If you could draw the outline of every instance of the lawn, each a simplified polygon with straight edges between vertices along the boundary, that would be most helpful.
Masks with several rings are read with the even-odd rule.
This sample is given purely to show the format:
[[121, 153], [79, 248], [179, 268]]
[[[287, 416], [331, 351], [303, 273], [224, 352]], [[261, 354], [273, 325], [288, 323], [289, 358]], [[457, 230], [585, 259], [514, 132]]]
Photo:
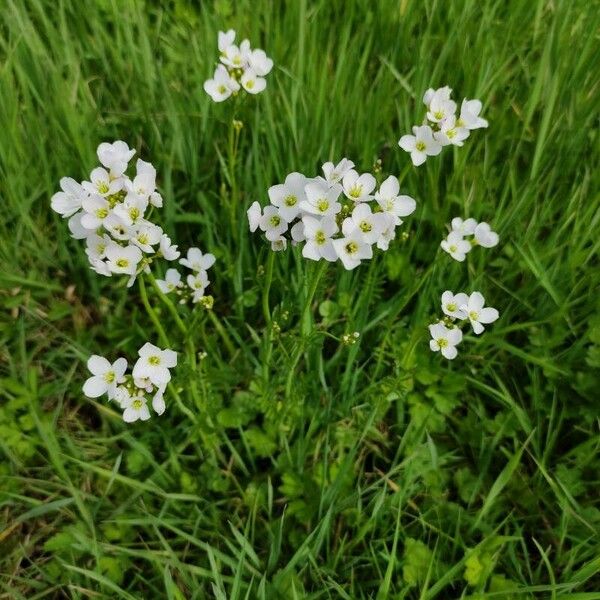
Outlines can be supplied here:
[[[596, 0], [268, 1], [4, 0], [0, 16], [0, 340], [0, 598], [337, 599], [600, 599], [600, 268], [600, 162], [599, 115], [600, 6]], [[195, 245], [217, 257], [210, 273], [213, 307], [168, 305], [144, 275], [129, 289], [125, 277], [102, 277], [90, 269], [84, 248], [49, 205], [64, 175], [82, 181], [97, 164], [96, 146], [121, 139], [155, 167], [164, 204], [156, 219], [182, 250]], [[253, 202], [268, 203], [267, 190], [294, 170], [315, 177], [325, 161], [351, 158], [359, 171], [396, 176], [418, 206], [389, 247], [355, 269], [304, 259], [298, 246], [274, 253], [262, 235], [249, 232], [246, 212]], [[167, 411], [144, 422], [124, 423], [116, 403], [83, 395], [89, 355], [136, 357], [138, 347], [166, 339], [180, 356], [165, 398]], [[397, 141], [424, 117], [423, 93], [449, 84], [456, 98], [480, 98], [489, 126], [415, 168]], [[275, 61], [264, 92], [216, 103], [202, 90], [218, 59], [217, 32], [232, 28]], [[468, 329], [453, 361], [430, 351], [428, 325], [439, 320], [442, 291], [480, 291], [501, 316], [480, 337]], [[501, 238], [495, 248], [474, 248], [461, 264], [439, 247], [454, 216], [488, 222]]]

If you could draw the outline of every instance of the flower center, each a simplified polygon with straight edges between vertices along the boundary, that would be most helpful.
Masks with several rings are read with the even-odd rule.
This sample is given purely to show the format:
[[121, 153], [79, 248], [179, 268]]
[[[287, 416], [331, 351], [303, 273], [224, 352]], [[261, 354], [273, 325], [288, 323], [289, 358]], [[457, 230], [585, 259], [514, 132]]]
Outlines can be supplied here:
[[273, 215], [270, 219], [270, 226], [274, 228], [280, 225], [281, 219], [278, 215]]
[[426, 146], [425, 142], [421, 141], [418, 141], [416, 144], [416, 150], [420, 151], [421, 152], [425, 151], [426, 147]]
[[326, 241], [326, 236], [323, 231], [319, 230], [316, 234], [314, 240], [315, 238], [315, 242], [319, 245], [323, 245]]
[[153, 366], [157, 366], [160, 365], [161, 361], [161, 359], [160, 357], [156, 355], [153, 355], [148, 358], [148, 363]]
[[456, 133], [457, 132], [453, 129], [451, 129], [447, 131], [446, 134], [449, 139], [453, 139], [455, 137]]
[[361, 196], [362, 192], [362, 185], [354, 185], [350, 190], [349, 195], [353, 198], [358, 198]]
[[469, 318], [474, 321], [477, 321], [478, 319], [478, 312], [474, 311], [470, 311], [469, 314]]
[[390, 199], [391, 200], [387, 200], [386, 205], [386, 210], [388, 211], [392, 211], [394, 207], [394, 201]]
[[138, 240], [141, 244], [145, 244], [144, 245], [148, 243], [148, 237], [147, 233], [142, 233], [138, 235]]
[[100, 194], [104, 194], [108, 192], [109, 190], [109, 185], [105, 182], [102, 181], [97, 184], [97, 188]]
[[110, 384], [114, 382], [116, 377], [114, 371], [109, 371], [104, 374], [104, 380], [108, 383]]
[[444, 348], [448, 346], [448, 340], [445, 338], [439, 338], [437, 341], [438, 344], [440, 348]]
[[129, 266], [129, 260], [128, 260], [124, 258], [121, 258], [117, 259], [115, 264], [119, 267], [121, 268], [125, 268]]
[[462, 127], [464, 125], [464, 121], [460, 118], [458, 120], [457, 118], [456, 124], [455, 122], [456, 127]]
[[297, 197], [293, 195], [288, 195], [284, 200], [284, 204], [289, 207], [292, 207], [296, 205], [297, 201]]
[[347, 243], [345, 247], [345, 249], [348, 254], [353, 254], [357, 252], [358, 250], [358, 245], [356, 242], [352, 241], [348, 243]]
[[372, 224], [369, 222], [365, 220], [364, 220], [360, 223], [359, 227], [363, 233], [366, 233], [371, 232], [372, 228]]
[[143, 406], [144, 403], [143, 402], [140, 398], [136, 398], [132, 403], [132, 407], [136, 410], [140, 410]]
[[449, 246], [450, 251], [453, 253], [455, 253], [457, 251], [457, 247], [456, 245], [453, 245]]
[[128, 212], [130, 217], [134, 221], [138, 219], [140, 215], [140, 211], [139, 208], [135, 207], [131, 207]]
[[457, 309], [457, 305], [454, 303], [450, 303], [446, 305], [447, 310], [450, 312], [455, 312]]
[[224, 85], [220, 85], [218, 88], [218, 92], [221, 94], [225, 94], [227, 90], [226, 86]]
[[327, 211], [329, 207], [329, 203], [326, 199], [322, 198], [323, 199], [318, 200], [317, 205], [316, 204], [318, 210], [323, 213]]
[[445, 114], [441, 111], [437, 111], [434, 113], [434, 117], [439, 120], [443, 119], [444, 115]]
[[101, 208], [97, 209], [95, 213], [98, 218], [103, 219], [107, 217], [108, 215], [108, 209], [103, 207], [104, 208]]
[[249, 89], [253, 89], [254, 85], [255, 85], [255, 81], [253, 80], [248, 80], [246, 83], [246, 87]]

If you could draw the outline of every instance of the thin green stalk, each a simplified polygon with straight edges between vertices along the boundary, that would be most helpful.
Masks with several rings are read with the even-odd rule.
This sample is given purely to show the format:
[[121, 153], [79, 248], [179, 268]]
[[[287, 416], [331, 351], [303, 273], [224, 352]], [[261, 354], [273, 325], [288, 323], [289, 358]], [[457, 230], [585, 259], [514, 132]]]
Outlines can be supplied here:
[[161, 340], [162, 344], [169, 348], [172, 346], [165, 331], [161, 324], [158, 316], [150, 304], [148, 298], [146, 287], [144, 282], [143, 275], [138, 278], [141, 299], [144, 306]]
[[210, 319], [221, 338], [230, 355], [232, 356], [236, 354], [236, 349], [227, 332], [217, 317], [212, 310], [207, 310]]
[[308, 338], [312, 329], [311, 306], [320, 281], [327, 268], [327, 264], [324, 260], [316, 268], [312, 275], [311, 281], [309, 285], [301, 317], [301, 328], [302, 338], [292, 360], [292, 364], [289, 370], [286, 383], [285, 394], [286, 399], [290, 397], [296, 368], [301, 357], [308, 343]]
[[269, 297], [273, 274], [275, 252], [270, 251], [268, 255], [262, 297], [262, 305], [263, 313], [267, 327], [270, 326], [271, 321], [271, 317]]
[[183, 322], [178, 312], [176, 307], [168, 296], [164, 294], [158, 285], [155, 278], [152, 273], [148, 273], [148, 277], [155, 291], [159, 298], [165, 305], [169, 311], [181, 333], [186, 337], [188, 337], [189, 333], [188, 329]]

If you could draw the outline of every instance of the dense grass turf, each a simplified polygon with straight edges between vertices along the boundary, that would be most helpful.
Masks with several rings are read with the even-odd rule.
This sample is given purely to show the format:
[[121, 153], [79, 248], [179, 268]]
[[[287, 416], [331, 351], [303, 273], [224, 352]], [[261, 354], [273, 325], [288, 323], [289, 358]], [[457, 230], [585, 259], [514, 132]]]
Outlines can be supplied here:
[[[259, 0], [188, 2], [4, 0], [0, 17], [1, 328], [0, 333], [0, 598], [297, 598], [551, 598], [589, 600], [600, 598], [599, 415], [600, 366], [598, 77], [600, 8], [593, 1], [304, 1], [281, 3]], [[48, 205], [62, 175], [84, 179], [94, 165], [98, 142], [123, 138], [156, 165], [165, 202], [162, 225], [184, 247], [195, 244], [218, 255], [211, 288], [216, 305], [194, 325], [193, 343], [208, 355], [194, 372], [184, 359], [176, 373], [182, 406], [169, 395], [165, 416], [127, 427], [111, 404], [82, 397], [88, 354], [129, 355], [156, 334], [135, 289], [91, 273], [83, 249]], [[293, 169], [315, 175], [322, 161], [350, 156], [364, 172], [381, 158], [383, 174], [403, 174], [402, 188], [418, 200], [417, 212], [404, 225], [408, 237], [350, 274], [335, 264], [326, 268], [310, 307], [313, 323], [300, 324], [309, 286], [317, 269], [292, 250], [272, 256], [261, 238], [247, 232], [245, 209]], [[462, 149], [448, 150], [417, 170], [395, 142], [423, 117], [423, 90], [449, 84], [459, 97], [481, 97], [490, 129], [475, 132]], [[201, 89], [215, 62], [217, 30], [232, 27], [276, 61], [265, 93], [235, 105], [243, 125], [236, 157], [228, 142], [234, 104], [214, 105]], [[439, 312], [439, 296], [444, 289], [481, 291], [502, 316], [480, 339], [471, 335], [452, 364], [429, 352], [426, 326]], [[438, 249], [447, 221], [458, 215], [489, 220], [502, 237], [497, 249], [475, 251], [460, 265]], [[362, 335], [350, 348], [334, 339], [356, 330]], [[174, 331], [171, 316], [154, 300], [167, 331]], [[193, 382], [200, 388], [199, 403], [192, 404], [186, 391]], [[274, 256], [272, 283], [267, 287], [268, 257]]]

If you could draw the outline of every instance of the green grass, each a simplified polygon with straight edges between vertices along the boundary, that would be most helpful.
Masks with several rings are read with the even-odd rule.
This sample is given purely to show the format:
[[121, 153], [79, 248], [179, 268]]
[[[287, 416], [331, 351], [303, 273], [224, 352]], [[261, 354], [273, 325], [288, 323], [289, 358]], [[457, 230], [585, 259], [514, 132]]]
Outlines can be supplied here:
[[[0, 15], [0, 300], [0, 598], [396, 599], [511, 598], [600, 599], [599, 406], [600, 333], [598, 72], [600, 9], [596, 1], [298, 1], [285, 4], [260, 0], [186, 2], [5, 0]], [[195, 370], [185, 359], [176, 371], [182, 406], [169, 396], [167, 413], [146, 423], [126, 426], [111, 404], [82, 397], [86, 358], [92, 353], [133, 356], [144, 341], [158, 339], [137, 291], [91, 273], [81, 243], [70, 239], [65, 223], [49, 209], [61, 176], [84, 179], [95, 164], [97, 143], [122, 138], [156, 166], [165, 203], [161, 223], [183, 248], [196, 244], [218, 256], [211, 283], [216, 320], [201, 312], [192, 334], [196, 348], [208, 353]], [[293, 169], [313, 176], [324, 160], [351, 157], [364, 172], [380, 158], [384, 174], [403, 174], [402, 188], [417, 199], [418, 209], [403, 225], [409, 236], [352, 273], [328, 265], [304, 317], [307, 289], [317, 270], [294, 250], [274, 255], [245, 224], [245, 209]], [[236, 116], [244, 123], [235, 162], [228, 151], [228, 134], [234, 104], [214, 105], [201, 89], [215, 62], [217, 30], [232, 27], [268, 52], [276, 64], [265, 93], [238, 104]], [[395, 142], [423, 117], [423, 90], [449, 84], [460, 97], [481, 97], [490, 128], [474, 132], [462, 149], [447, 150], [417, 170]], [[429, 352], [427, 331], [444, 289], [481, 291], [502, 316], [482, 337], [469, 336], [452, 364]], [[489, 221], [502, 237], [497, 249], [475, 251], [460, 265], [438, 249], [447, 222], [458, 215]], [[176, 335], [173, 317], [153, 298], [167, 332]], [[347, 348], [332, 338], [359, 330], [360, 342]], [[274, 258], [272, 284], [266, 287], [269, 255]], [[199, 391], [195, 405], [187, 397], [191, 385]]]

